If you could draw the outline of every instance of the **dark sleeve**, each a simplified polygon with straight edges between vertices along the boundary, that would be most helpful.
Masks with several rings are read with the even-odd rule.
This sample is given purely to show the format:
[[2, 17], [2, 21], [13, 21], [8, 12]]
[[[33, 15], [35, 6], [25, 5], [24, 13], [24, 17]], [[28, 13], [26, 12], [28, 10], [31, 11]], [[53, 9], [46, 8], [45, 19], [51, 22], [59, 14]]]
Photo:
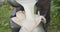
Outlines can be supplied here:
[[48, 0], [38, 0], [37, 4], [38, 10], [39, 10], [41, 15], [45, 16], [49, 13], [50, 15], [50, 2], [52, 1]]
[[19, 7], [14, 8], [14, 9], [11, 14], [10, 18], [15, 17], [16, 16], [16, 12], [19, 11], [24, 11], [24, 8], [21, 6]]
[[7, 0], [10, 5], [14, 7], [20, 7], [21, 5], [14, 0]]
[[10, 15], [10, 19], [11, 18], [16, 16], [16, 8], [14, 8], [14, 9]]
[[36, 7], [37, 5], [37, 11], [40, 11], [40, 14], [44, 16], [45, 16], [46, 20], [46, 24], [43, 24], [43, 28], [44, 28], [46, 32], [48, 27], [48, 26], [50, 23], [50, 4], [51, 0], [38, 0]]

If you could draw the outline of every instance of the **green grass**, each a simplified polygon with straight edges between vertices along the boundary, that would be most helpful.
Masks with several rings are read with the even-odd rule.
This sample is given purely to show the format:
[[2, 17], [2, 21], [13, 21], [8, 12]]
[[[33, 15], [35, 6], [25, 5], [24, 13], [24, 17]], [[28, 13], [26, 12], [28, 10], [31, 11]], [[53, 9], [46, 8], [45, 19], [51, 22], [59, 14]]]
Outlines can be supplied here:
[[9, 19], [11, 12], [13, 8], [10, 6], [6, 4], [8, 3], [6, 3], [2, 6], [0, 6], [0, 32], [11, 32], [10, 26], [9, 23], [10, 20]]
[[[11, 13], [13, 9], [8, 3], [4, 3], [4, 5], [2, 6], [0, 6], [0, 32], [11, 32], [11, 30], [9, 22], [10, 21], [9, 18]], [[59, 17], [60, 13], [58, 16], [58, 13], [57, 15], [58, 11], [52, 11], [51, 9], [51, 21], [50, 25], [48, 29], [48, 32], [60, 32], [60, 15]], [[52, 7], [52, 6], [51, 5], [51, 7]]]

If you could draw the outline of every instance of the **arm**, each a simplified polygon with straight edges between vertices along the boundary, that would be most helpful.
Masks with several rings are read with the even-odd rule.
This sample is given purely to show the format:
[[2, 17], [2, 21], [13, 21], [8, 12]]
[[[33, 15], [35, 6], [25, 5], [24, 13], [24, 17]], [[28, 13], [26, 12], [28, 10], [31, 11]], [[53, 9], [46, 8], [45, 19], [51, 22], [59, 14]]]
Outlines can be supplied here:
[[50, 4], [51, 0], [38, 0], [37, 6], [39, 11], [42, 12], [40, 14], [46, 17], [47, 22], [45, 23], [47, 24], [42, 25], [45, 27], [42, 27], [46, 30], [50, 22]]
[[7, 0], [9, 4], [13, 6], [14, 7], [20, 7], [22, 5], [18, 4], [15, 0]]

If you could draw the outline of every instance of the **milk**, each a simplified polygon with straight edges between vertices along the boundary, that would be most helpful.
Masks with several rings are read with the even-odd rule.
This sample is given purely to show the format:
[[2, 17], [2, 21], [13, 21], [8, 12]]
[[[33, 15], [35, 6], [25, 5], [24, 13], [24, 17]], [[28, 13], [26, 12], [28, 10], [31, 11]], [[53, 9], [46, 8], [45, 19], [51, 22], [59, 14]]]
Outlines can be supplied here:
[[[30, 24], [26, 21], [26, 23], [28, 23], [28, 24], [25, 24], [23, 23], [23, 26], [25, 25], [28, 25], [27, 27], [21, 27], [20, 31], [19, 32], [44, 32], [44, 30], [41, 24], [40, 24], [41, 23], [41, 19], [45, 17], [40, 17], [40, 15], [37, 16], [34, 13], [34, 7], [37, 1], [36, 0], [16, 0], [18, 3], [24, 7], [24, 10], [25, 10], [25, 16], [26, 16], [26, 19], [25, 20], [27, 19], [27, 20], [31, 20], [32, 22], [29, 23], [33, 23], [30, 26], [34, 27], [32, 29], [29, 29], [33, 31], [29, 31], [24, 28], [27, 28], [29, 25], [28, 24]], [[32, 26], [33, 24], [34, 26]], [[35, 25], [35, 24], [37, 24]], [[39, 16], [39, 17], [38, 17]], [[37, 19], [37, 20], [36, 20]], [[24, 22], [24, 21], [23, 21]], [[32, 30], [33, 29], [33, 30]]]

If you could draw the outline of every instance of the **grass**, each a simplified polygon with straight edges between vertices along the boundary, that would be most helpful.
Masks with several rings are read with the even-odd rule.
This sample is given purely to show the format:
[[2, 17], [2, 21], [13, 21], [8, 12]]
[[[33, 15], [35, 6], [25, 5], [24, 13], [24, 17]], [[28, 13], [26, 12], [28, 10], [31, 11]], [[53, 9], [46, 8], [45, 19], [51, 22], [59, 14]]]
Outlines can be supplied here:
[[[11, 13], [13, 9], [8, 3], [6, 3], [2, 6], [0, 6], [0, 32], [11, 32], [11, 30], [9, 22], [10, 21], [9, 18]], [[59, 25], [60, 21], [60, 15], [59, 17], [54, 15], [56, 15], [56, 13], [55, 12], [57, 11], [52, 11], [54, 12], [51, 11], [51, 22], [49, 28], [48, 27], [48, 32], [60, 32], [60, 23]]]
[[3, 6], [0, 6], [0, 32], [11, 32], [9, 21], [9, 19], [11, 12], [13, 8], [5, 3]]

